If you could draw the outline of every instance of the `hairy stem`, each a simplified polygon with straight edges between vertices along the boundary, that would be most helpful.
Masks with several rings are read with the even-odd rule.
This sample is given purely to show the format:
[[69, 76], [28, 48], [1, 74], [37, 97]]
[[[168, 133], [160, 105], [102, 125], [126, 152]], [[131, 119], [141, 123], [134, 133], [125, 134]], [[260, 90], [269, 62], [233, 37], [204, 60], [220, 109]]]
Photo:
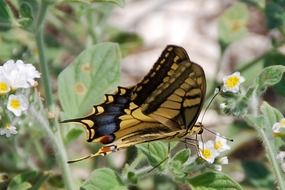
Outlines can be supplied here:
[[62, 175], [64, 180], [66, 189], [69, 190], [75, 190], [76, 188], [75, 184], [74, 184], [71, 176], [71, 172], [68, 164], [67, 163], [67, 158], [65, 150], [63, 143], [61, 139], [60, 130], [58, 130], [54, 133], [49, 126], [49, 122], [48, 121], [42, 114], [37, 111], [32, 107], [30, 109], [31, 115], [41, 124], [38, 126], [41, 126], [51, 141], [53, 148], [55, 152], [56, 159], [61, 171], [62, 171]]
[[[271, 161], [273, 171], [275, 174], [277, 181], [279, 185], [280, 189], [285, 189], [285, 182], [282, 176], [282, 174], [280, 168], [280, 167], [276, 158], [277, 153], [276, 152], [274, 145], [270, 139], [271, 137], [268, 136], [265, 130], [266, 130], [264, 127], [255, 125], [255, 128], [260, 135], [261, 139], [262, 137], [263, 144], [265, 148], [269, 161], [270, 163]], [[251, 105], [251, 106], [253, 109], [252, 113], [256, 118], [259, 114], [259, 100], [255, 94], [252, 98]]]
[[51, 84], [50, 85], [49, 74], [49, 70], [45, 53], [44, 41], [43, 34], [43, 24], [45, 16], [47, 11], [48, 6], [43, 0], [42, 2], [39, 10], [39, 14], [36, 21], [36, 24], [34, 32], [35, 32], [35, 38], [38, 50], [39, 56], [40, 66], [40, 70], [42, 74], [42, 81], [44, 88], [44, 90], [48, 107], [52, 106], [53, 102]]
[[[58, 166], [60, 167], [64, 181], [66, 190], [74, 190], [76, 187], [72, 179], [70, 169], [67, 163], [66, 153], [64, 145], [62, 139], [57, 121], [49, 121], [45, 118], [42, 115], [32, 108], [31, 109], [32, 115], [34, 116], [43, 128], [52, 143], [56, 158]], [[55, 108], [52, 95], [51, 83], [49, 77], [49, 70], [46, 57], [45, 50], [43, 33], [45, 16], [48, 8], [48, 4], [46, 1], [42, 0], [40, 6], [39, 13], [36, 19], [34, 31], [35, 38], [38, 50], [40, 63], [40, 70], [42, 74], [42, 82], [44, 87], [44, 91], [47, 103], [48, 109], [49, 111], [54, 112]]]

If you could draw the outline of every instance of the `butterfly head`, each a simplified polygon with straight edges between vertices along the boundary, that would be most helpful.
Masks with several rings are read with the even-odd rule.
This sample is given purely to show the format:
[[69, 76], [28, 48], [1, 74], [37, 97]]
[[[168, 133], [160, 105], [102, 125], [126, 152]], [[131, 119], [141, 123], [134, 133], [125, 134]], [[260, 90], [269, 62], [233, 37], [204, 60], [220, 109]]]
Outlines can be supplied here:
[[201, 122], [197, 122], [193, 127], [192, 129], [188, 131], [188, 133], [189, 135], [202, 134], [204, 130], [203, 131], [204, 127], [203, 124]]

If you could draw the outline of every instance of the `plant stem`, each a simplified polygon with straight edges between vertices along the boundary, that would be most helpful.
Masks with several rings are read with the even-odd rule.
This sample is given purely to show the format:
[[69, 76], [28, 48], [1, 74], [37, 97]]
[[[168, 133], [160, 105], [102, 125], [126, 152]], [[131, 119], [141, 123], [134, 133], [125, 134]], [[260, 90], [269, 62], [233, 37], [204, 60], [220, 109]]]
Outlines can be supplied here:
[[[66, 152], [64, 146], [57, 121], [50, 121], [50, 122], [39, 113], [35, 109], [31, 108], [32, 115], [39, 121], [44, 130], [47, 134], [51, 141], [54, 149], [57, 162], [61, 170], [65, 185], [65, 189], [72, 190], [76, 189], [76, 186], [75, 186], [71, 176], [71, 172], [67, 162]], [[49, 77], [49, 70], [46, 57], [44, 43], [43, 33], [44, 25], [43, 25], [46, 14], [48, 7], [48, 3], [43, 0], [41, 2], [40, 8], [38, 12], [39, 13], [35, 23], [34, 33], [38, 49], [40, 64], [40, 70], [42, 74], [42, 80], [44, 87], [44, 91], [47, 102], [48, 110], [54, 113], [55, 108], [52, 96], [52, 92], [51, 85]], [[53, 128], [50, 127], [50, 124], [52, 124]], [[54, 133], [53, 130], [51, 130], [54, 129]]]
[[[269, 137], [266, 132], [264, 127], [260, 126], [256, 126], [254, 125], [255, 128], [260, 135], [262, 139], [264, 146], [266, 150], [269, 161], [272, 164], [273, 168], [272, 168], [275, 173], [280, 189], [285, 189], [285, 182], [282, 176], [282, 174], [280, 168], [280, 167], [276, 158], [276, 153], [274, 145], [271, 140], [271, 143], [269, 139], [273, 137]], [[257, 94], [252, 97], [251, 106], [253, 109], [252, 114], [256, 117], [258, 117], [259, 113], [259, 99], [257, 98]]]
[[276, 159], [276, 154], [274, 150], [275, 150], [274, 145], [271, 143], [270, 142], [266, 133], [263, 128], [259, 128], [259, 132], [262, 138], [264, 144], [267, 151], [266, 151], [268, 155], [270, 161], [273, 167], [274, 168], [272, 168], [275, 173], [277, 180], [277, 181], [279, 185], [279, 189], [285, 189], [285, 182], [282, 176], [282, 174], [280, 170], [280, 167]]
[[44, 2], [46, 1], [42, 1], [41, 4], [39, 11], [39, 14], [36, 21], [35, 32], [35, 37], [39, 55], [40, 66], [40, 70], [42, 74], [42, 80], [47, 103], [48, 107], [51, 107], [53, 103], [52, 93], [51, 86], [49, 78], [49, 70], [46, 58], [45, 51], [44, 43], [43, 30], [43, 24], [47, 10], [48, 6], [48, 4]]
[[57, 130], [54, 134], [53, 132], [49, 126], [49, 123], [47, 119], [43, 117], [43, 115], [39, 112], [34, 109], [34, 107], [31, 107], [30, 109], [31, 115], [35, 117], [35, 119], [40, 123], [39, 127], [40, 126], [43, 128], [47, 135], [50, 139], [52, 143], [53, 149], [55, 152], [56, 159], [59, 166], [62, 172], [62, 175], [65, 183], [66, 189], [71, 190], [75, 190], [76, 188], [72, 180], [70, 169], [67, 163], [67, 159], [65, 149], [63, 143], [61, 139], [60, 130]]

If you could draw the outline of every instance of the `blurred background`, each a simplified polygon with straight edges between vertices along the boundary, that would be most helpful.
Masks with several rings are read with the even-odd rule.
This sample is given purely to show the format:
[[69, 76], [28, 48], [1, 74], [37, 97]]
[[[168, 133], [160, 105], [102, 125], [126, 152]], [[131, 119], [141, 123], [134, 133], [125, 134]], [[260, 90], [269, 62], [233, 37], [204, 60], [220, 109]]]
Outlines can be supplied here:
[[[285, 5], [284, 1], [246, 0], [242, 1], [230, 0], [154, 0], [126, 0], [123, 6], [114, 5], [111, 1], [107, 3], [99, 3], [95, 1], [90, 4], [85, 4], [88, 0], [77, 2], [61, 1], [49, 7], [44, 29], [47, 59], [49, 64], [53, 90], [55, 99], [59, 102], [57, 95], [57, 78], [60, 72], [71, 63], [78, 54], [87, 47], [96, 43], [109, 41], [119, 43], [122, 55], [121, 66], [121, 75], [119, 85], [124, 86], [134, 85], [142, 79], [151, 68], [166, 45], [172, 44], [184, 47], [188, 53], [191, 60], [201, 65], [205, 71], [207, 80], [207, 99], [213, 96], [215, 88], [222, 83], [222, 78], [237, 71], [246, 79], [244, 86], [248, 87], [263, 68], [270, 65], [285, 64], [284, 47]], [[220, 107], [224, 98], [218, 97], [206, 114], [204, 121], [205, 127], [218, 132], [227, 137], [234, 139], [229, 152], [229, 165], [223, 167], [223, 171], [242, 184], [245, 189], [273, 189], [274, 180], [262, 144], [255, 130], [240, 117], [227, 116]], [[41, 131], [30, 126], [28, 118], [25, 123], [27, 127], [20, 130], [16, 141], [17, 151], [21, 155], [15, 155], [13, 149], [7, 149], [6, 144], [16, 143], [11, 139], [0, 138], [0, 173], [13, 174], [32, 168], [58, 171], [53, 159], [53, 154], [49, 141]], [[9, 13], [14, 18], [6, 19], [0, 19], [0, 60], [2, 64], [9, 59], [21, 59], [31, 63], [38, 63], [38, 51], [31, 32], [33, 20], [29, 20], [31, 14], [27, 11], [20, 9], [21, 0], [1, 1], [0, 6], [6, 6]], [[95, 168], [106, 166], [114, 168], [121, 171], [135, 148], [129, 150], [117, 152], [103, 158], [91, 159], [71, 166], [74, 177], [82, 180], [86, 179]], [[67, 149], [68, 158], [72, 158], [88, 154], [99, 147], [85, 143], [85, 133], [81, 130], [69, 139], [64, 139]], [[261, 98], [284, 113], [285, 109], [285, 87], [283, 78], [282, 82], [268, 90]], [[39, 143], [34, 146], [42, 146], [40, 153], [31, 145], [21, 144], [28, 138], [35, 138]], [[206, 132], [203, 139], [207, 140], [216, 136]], [[35, 2], [35, 9], [39, 8]], [[82, 116], [87, 113], [78, 113]], [[32, 163], [27, 164], [25, 159]]]

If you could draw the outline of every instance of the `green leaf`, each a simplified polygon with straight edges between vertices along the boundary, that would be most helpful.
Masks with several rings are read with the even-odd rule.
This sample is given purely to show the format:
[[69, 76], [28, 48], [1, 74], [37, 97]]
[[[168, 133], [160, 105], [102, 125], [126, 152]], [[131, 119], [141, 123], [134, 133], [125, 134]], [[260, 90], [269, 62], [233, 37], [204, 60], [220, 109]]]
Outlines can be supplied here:
[[214, 172], [207, 172], [195, 177], [189, 179], [189, 183], [190, 183], [193, 190], [211, 190], [226, 189], [230, 189], [241, 190], [242, 188], [239, 184], [228, 176], [222, 173]]
[[37, 177], [39, 174], [38, 172], [34, 171], [30, 171], [20, 174], [16, 175], [11, 181], [8, 186], [7, 190], [23, 190], [30, 189], [32, 186], [31, 181], [34, 181]]
[[263, 69], [263, 70], [259, 75], [256, 80], [257, 88], [257, 94], [261, 94], [262, 93], [270, 86], [272, 86], [278, 83], [282, 78], [283, 73], [285, 72], [285, 66], [279, 65], [275, 65], [273, 66], [267, 67]]
[[[150, 164], [154, 167], [158, 166], [160, 163], [168, 157], [168, 148], [167, 144], [159, 141], [156, 142], [146, 143], [139, 145], [137, 145], [138, 149], [143, 152], [143, 153], [147, 158]], [[161, 169], [164, 164], [163, 162], [160, 166]]]
[[120, 51], [118, 45], [114, 43], [101, 43], [96, 45], [92, 46], [85, 50], [65, 69], [60, 74], [58, 79], [59, 99], [62, 107], [64, 111], [64, 116], [69, 118], [74, 117], [81, 116], [87, 113], [92, 107], [92, 105], [97, 104], [101, 101], [103, 96], [106, 92], [109, 89], [117, 84], [119, 80], [120, 66]]
[[6, 4], [6, 2], [2, 0], [1, 2], [0, 0], [0, 31], [6, 31], [10, 29], [11, 27], [10, 19]]
[[265, 14], [267, 18], [267, 25], [269, 29], [271, 29], [284, 26], [285, 22], [285, 14], [284, 3], [280, 2], [274, 2], [274, 1], [266, 4], [265, 10]]
[[266, 102], [264, 101], [261, 106], [261, 109], [260, 107], [262, 114], [263, 112], [264, 117], [266, 120], [267, 121], [266, 124], [268, 126], [271, 128], [275, 123], [280, 121], [283, 117], [282, 113], [278, 110], [270, 105]]
[[[281, 53], [275, 51], [270, 53], [265, 57], [264, 62], [264, 66], [266, 67], [276, 65], [281, 65], [285, 66], [285, 55]], [[281, 80], [281, 81], [273, 86], [273, 90], [281, 95], [285, 96], [285, 90], [284, 86], [285, 82], [285, 78], [284, 74]]]
[[243, 160], [242, 165], [245, 171], [246, 176], [246, 180], [256, 187], [261, 187], [270, 189], [274, 186], [274, 182], [272, 174], [269, 171], [265, 166], [263, 163], [256, 161], [244, 161]]
[[67, 134], [65, 138], [65, 140], [67, 144], [72, 141], [78, 138], [83, 132], [84, 131], [80, 128], [72, 128]]
[[20, 10], [21, 18], [19, 22], [24, 28], [27, 28], [31, 26], [33, 21], [33, 13], [32, 8], [30, 4], [26, 2], [22, 2], [20, 6]]
[[56, 188], [64, 188], [64, 186], [63, 179], [61, 175], [52, 175], [54, 176], [50, 176], [48, 179], [48, 181], [49, 185], [50, 185]]
[[115, 4], [121, 7], [123, 7], [125, 4], [125, 0], [65, 0], [65, 2], [75, 2], [88, 3], [86, 4], [93, 3], [99, 3], [97, 2], [102, 3], [110, 3]]
[[190, 155], [190, 149], [183, 149], [176, 153], [172, 159], [172, 160], [181, 162], [182, 164], [186, 162], [188, 159]]
[[257, 116], [250, 115], [246, 115], [245, 117], [245, 121], [246, 121], [248, 125], [255, 127], [263, 127], [263, 125], [265, 121], [263, 117], [261, 116], [255, 117]]
[[246, 3], [250, 5], [251, 6], [255, 6], [262, 9], [264, 8], [266, 3], [265, 4], [265, 0], [241, 0], [241, 1]]
[[83, 190], [107, 190], [105, 189], [112, 190], [127, 190], [127, 187], [123, 186], [123, 185], [120, 178], [118, 177], [114, 171], [108, 168], [100, 168], [102, 169], [97, 169], [91, 173], [90, 177], [83, 183], [80, 189]]
[[234, 41], [238, 40], [239, 39], [247, 34], [247, 29], [246, 27], [248, 19], [248, 11], [246, 6], [242, 3], [235, 3], [235, 4], [226, 10], [219, 20], [219, 36], [220, 42], [226, 46]]

